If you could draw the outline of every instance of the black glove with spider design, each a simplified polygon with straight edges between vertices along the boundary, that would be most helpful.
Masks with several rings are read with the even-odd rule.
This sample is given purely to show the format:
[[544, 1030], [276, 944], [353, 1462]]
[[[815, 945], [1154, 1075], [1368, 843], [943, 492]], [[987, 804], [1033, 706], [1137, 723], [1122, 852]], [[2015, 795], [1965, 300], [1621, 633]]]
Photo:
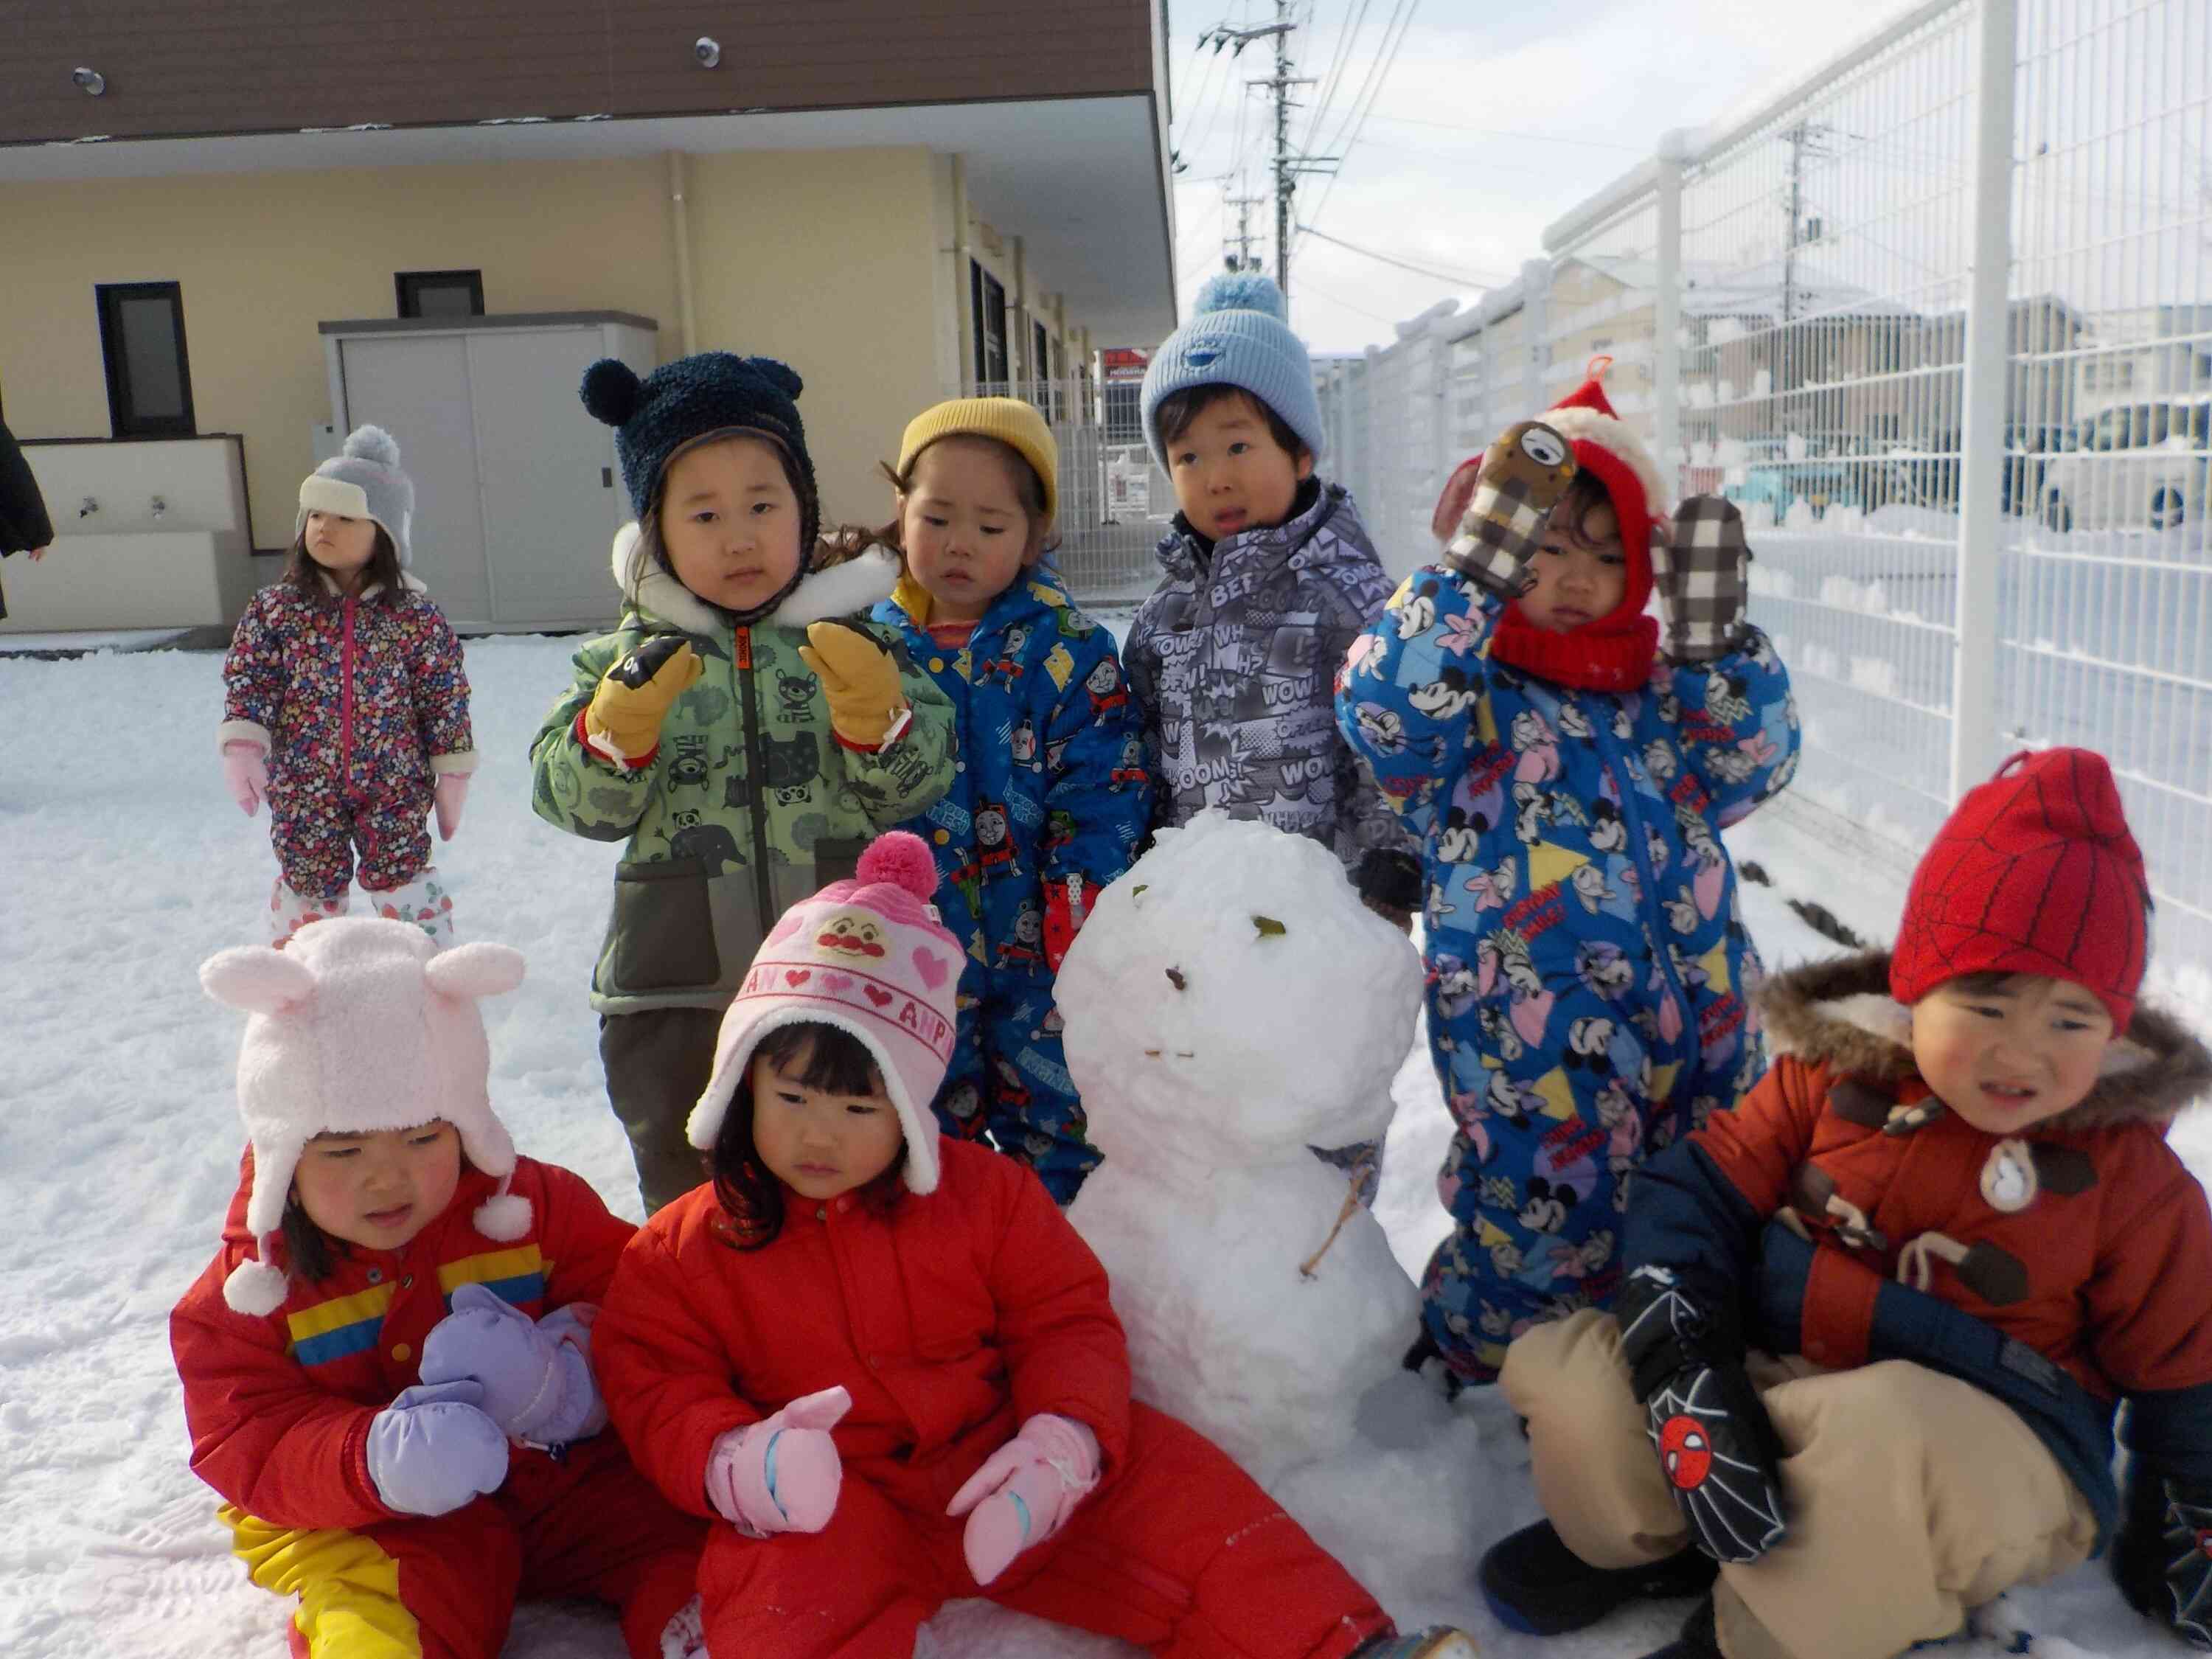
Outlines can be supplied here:
[[1696, 1547], [1717, 1562], [1742, 1564], [1754, 1560], [1781, 1539], [1786, 1530], [1778, 1467], [1784, 1449], [1743, 1364], [1744, 1346], [1732, 1298], [1721, 1286], [1698, 1284], [1669, 1268], [1645, 1265], [1631, 1273], [1614, 1307], [1636, 1396], [1645, 1408], [1648, 1432]]

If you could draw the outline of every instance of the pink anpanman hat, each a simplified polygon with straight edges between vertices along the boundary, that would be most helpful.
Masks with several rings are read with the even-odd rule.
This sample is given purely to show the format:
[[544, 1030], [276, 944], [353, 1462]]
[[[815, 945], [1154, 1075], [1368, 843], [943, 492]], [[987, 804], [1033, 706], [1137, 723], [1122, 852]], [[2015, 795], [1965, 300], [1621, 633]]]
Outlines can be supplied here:
[[417, 926], [392, 920], [337, 917], [306, 928], [282, 951], [261, 945], [229, 948], [208, 959], [199, 969], [202, 986], [214, 1000], [249, 1012], [237, 1066], [238, 1101], [254, 1154], [254, 1182], [245, 1219], [256, 1241], [256, 1259], [239, 1263], [224, 1282], [228, 1305], [251, 1316], [274, 1313], [288, 1296], [287, 1270], [276, 1261], [276, 1245], [301, 1152], [317, 1134], [364, 1134], [405, 1129], [441, 1119], [454, 1124], [470, 1164], [498, 1181], [497, 1189], [471, 1216], [477, 1232], [495, 1242], [521, 1238], [532, 1222], [529, 1201], [507, 1191], [517, 1155], [488, 1097], [489, 1046], [477, 1000], [513, 989], [523, 978], [523, 957], [507, 945], [473, 942], [440, 952]]
[[712, 1077], [689, 1117], [687, 1134], [693, 1147], [711, 1150], [754, 1048], [770, 1031], [793, 1024], [817, 1022], [846, 1030], [873, 1054], [907, 1140], [904, 1182], [914, 1194], [928, 1194], [939, 1182], [938, 1127], [931, 1108], [951, 1057], [956, 1030], [956, 994], [964, 954], [929, 902], [938, 878], [928, 845], [911, 832], [890, 831], [875, 839], [859, 860], [856, 879], [836, 883], [786, 912], [765, 940], [721, 1024]]

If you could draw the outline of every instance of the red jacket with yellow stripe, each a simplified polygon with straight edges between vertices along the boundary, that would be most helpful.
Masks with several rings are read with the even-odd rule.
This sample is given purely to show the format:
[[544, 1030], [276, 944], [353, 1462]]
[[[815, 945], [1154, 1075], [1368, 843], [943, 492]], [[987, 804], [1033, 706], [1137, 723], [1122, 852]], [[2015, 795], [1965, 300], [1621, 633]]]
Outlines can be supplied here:
[[490, 1176], [466, 1169], [447, 1208], [400, 1250], [345, 1247], [329, 1277], [313, 1282], [295, 1277], [286, 1303], [266, 1317], [238, 1314], [223, 1300], [223, 1279], [251, 1251], [243, 1214], [253, 1177], [250, 1154], [225, 1229], [223, 1248], [172, 1310], [170, 1343], [181, 1378], [193, 1469], [228, 1502], [271, 1524], [294, 1528], [351, 1528], [392, 1519], [368, 1474], [364, 1456], [370, 1419], [404, 1389], [417, 1382], [420, 1347], [459, 1285], [481, 1281], [533, 1318], [573, 1303], [601, 1301], [635, 1226], [611, 1214], [594, 1190], [576, 1174], [526, 1158], [518, 1158], [509, 1190], [531, 1203], [532, 1226], [520, 1240], [497, 1243], [476, 1231], [470, 1217], [495, 1187]]
[[940, 1185], [928, 1196], [898, 1192], [887, 1207], [859, 1193], [819, 1203], [789, 1194], [779, 1236], [758, 1250], [736, 1249], [711, 1185], [699, 1188], [656, 1213], [632, 1242], [592, 1334], [593, 1359], [613, 1420], [638, 1467], [682, 1510], [705, 1516], [704, 1474], [715, 1438], [811, 1393], [842, 1383], [854, 1405], [832, 1432], [848, 1471], [919, 1485], [938, 1508], [1035, 1413], [1057, 1413], [1092, 1429], [1109, 1473], [1118, 1465], [1129, 1435], [1130, 1375], [1125, 1334], [1109, 1304], [1105, 1270], [1027, 1168], [981, 1146], [939, 1139]]

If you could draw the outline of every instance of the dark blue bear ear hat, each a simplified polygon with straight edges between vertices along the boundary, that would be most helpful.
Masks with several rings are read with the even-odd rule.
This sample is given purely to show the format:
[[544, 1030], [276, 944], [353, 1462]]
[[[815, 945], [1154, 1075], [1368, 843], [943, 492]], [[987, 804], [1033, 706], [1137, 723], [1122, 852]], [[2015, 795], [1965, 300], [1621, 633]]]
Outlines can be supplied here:
[[798, 476], [801, 526], [799, 570], [803, 574], [812, 562], [821, 524], [818, 492], [796, 400], [803, 389], [801, 376], [781, 361], [708, 351], [672, 361], [641, 380], [628, 365], [614, 358], [600, 359], [586, 372], [580, 388], [581, 401], [595, 419], [617, 428], [617, 450], [633, 510], [641, 520], [656, 507], [668, 465], [679, 452], [700, 441], [719, 435], [753, 434], [771, 439], [784, 450]]

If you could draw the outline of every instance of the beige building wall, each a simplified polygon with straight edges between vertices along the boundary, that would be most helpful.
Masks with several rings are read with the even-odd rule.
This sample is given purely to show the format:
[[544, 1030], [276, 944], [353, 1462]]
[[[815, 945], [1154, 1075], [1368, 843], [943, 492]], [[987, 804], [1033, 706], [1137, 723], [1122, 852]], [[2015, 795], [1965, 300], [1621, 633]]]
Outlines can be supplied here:
[[397, 270], [481, 268], [488, 311], [624, 310], [656, 319], [668, 338], [676, 316], [662, 164], [657, 160], [173, 176], [133, 180], [0, 185], [0, 222], [39, 227], [38, 234], [9, 239], [5, 305], [0, 305], [0, 374], [10, 428], [21, 437], [106, 437], [110, 426], [94, 286], [109, 283], [173, 281], [180, 283], [197, 428], [244, 436], [255, 542], [266, 550], [289, 541], [299, 482], [313, 466], [311, 427], [332, 418], [319, 321], [394, 316]]
[[[655, 319], [664, 360], [684, 349], [667, 157], [619, 161], [173, 176], [125, 181], [0, 185], [0, 222], [37, 227], [36, 234], [9, 238], [0, 325], [0, 378], [9, 426], [21, 437], [106, 437], [110, 428], [94, 286], [106, 283], [179, 282], [197, 427], [244, 436], [256, 544], [268, 550], [289, 541], [299, 481], [313, 465], [311, 428], [331, 418], [319, 321], [393, 316], [395, 271], [478, 268], [491, 313], [618, 309]], [[942, 252], [953, 243], [943, 157], [905, 149], [699, 155], [686, 158], [696, 349], [728, 349], [785, 358], [807, 383], [801, 402], [827, 516], [875, 524], [889, 517], [889, 496], [874, 463], [893, 458], [904, 422], [957, 386], [945, 307], [969, 303], [964, 276], [948, 295]], [[1002, 252], [985, 258], [1015, 300], [1010, 231], [995, 230]], [[1030, 305], [1057, 288], [1049, 272], [1024, 266]], [[1066, 319], [1071, 372], [1080, 319]]]

